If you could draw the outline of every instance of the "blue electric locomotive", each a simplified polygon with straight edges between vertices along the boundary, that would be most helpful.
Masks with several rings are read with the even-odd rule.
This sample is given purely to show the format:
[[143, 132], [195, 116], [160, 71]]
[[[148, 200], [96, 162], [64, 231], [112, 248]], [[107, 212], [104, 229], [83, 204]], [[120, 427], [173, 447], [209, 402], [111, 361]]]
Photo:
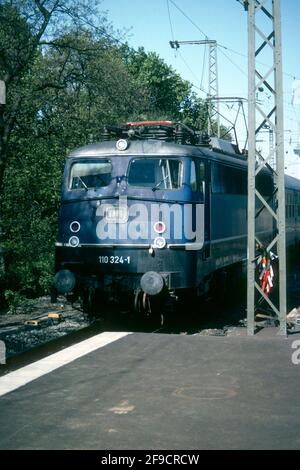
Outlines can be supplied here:
[[[167, 121], [129, 123], [123, 127], [106, 127], [104, 142], [85, 146], [73, 151], [67, 158], [63, 180], [58, 239], [56, 245], [56, 273], [54, 279], [55, 293], [71, 294], [82, 297], [85, 310], [91, 315], [105, 309], [105, 302], [114, 302], [150, 315], [158, 304], [160, 309], [171, 300], [175, 302], [182, 293], [191, 290], [200, 294], [207, 290], [216, 276], [245, 259], [247, 248], [247, 164], [245, 156], [241, 155], [233, 144], [206, 136], [183, 125]], [[270, 215], [262, 208], [258, 221], [261, 241], [267, 244], [272, 237], [273, 223]], [[258, 183], [263, 194], [272, 198], [273, 186], [271, 174], [266, 171], [260, 173]], [[293, 234], [298, 239], [298, 231]]]

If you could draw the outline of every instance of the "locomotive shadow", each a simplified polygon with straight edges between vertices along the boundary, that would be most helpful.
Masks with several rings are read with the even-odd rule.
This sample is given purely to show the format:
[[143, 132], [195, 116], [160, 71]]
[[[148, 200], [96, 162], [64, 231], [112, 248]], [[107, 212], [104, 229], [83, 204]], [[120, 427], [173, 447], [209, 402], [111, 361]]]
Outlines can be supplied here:
[[[119, 330], [123, 331], [161, 333], [168, 334], [186, 334], [191, 335], [205, 332], [209, 335], [225, 336], [233, 328], [247, 328], [247, 281], [246, 272], [244, 268], [242, 277], [232, 283], [231, 287], [225, 293], [221, 293], [221, 286], [215, 285], [214, 292], [210, 292], [206, 297], [197, 298], [193, 292], [189, 292], [181, 298], [173, 312], [163, 316], [163, 322], [159, 316], [155, 318], [139, 318], [135, 315], [127, 316], [116, 309], [101, 322], [106, 329], [113, 331]], [[293, 309], [300, 306], [300, 257], [294, 255], [288, 257], [287, 282], [287, 313]], [[257, 329], [276, 326], [276, 321], [272, 321], [272, 313], [266, 303], [260, 306], [259, 312], [270, 315], [270, 320], [256, 318]], [[276, 304], [278, 300], [278, 285], [275, 281], [273, 290], [270, 295], [270, 299]]]
[[246, 279], [240, 279], [238, 284], [239, 286], [234, 292], [228, 291], [224, 295], [220, 295], [216, 285], [216, 292], [205, 296], [197, 298], [196, 294], [192, 292], [185, 293], [179, 300], [172, 312], [166, 312], [162, 309], [155, 313], [156, 315], [149, 318], [126, 312], [122, 313], [118, 308], [112, 308], [106, 311], [105, 317], [100, 319], [102, 326], [105, 330], [112, 331], [123, 331], [171, 334], [186, 334], [191, 335], [196, 334], [204, 330], [215, 330], [215, 335], [225, 335], [227, 330], [232, 327], [239, 327], [246, 326], [245, 319]]

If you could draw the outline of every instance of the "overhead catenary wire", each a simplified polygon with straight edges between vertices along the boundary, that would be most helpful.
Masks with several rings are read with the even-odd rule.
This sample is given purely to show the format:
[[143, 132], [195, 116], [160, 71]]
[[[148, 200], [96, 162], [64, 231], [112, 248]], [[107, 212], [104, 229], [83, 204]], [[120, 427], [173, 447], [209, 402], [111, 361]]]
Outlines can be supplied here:
[[221, 52], [221, 54], [225, 56], [229, 62], [239, 70], [244, 76], [248, 77], [247, 73], [243, 70], [231, 59], [228, 56], [219, 46], [218, 48], [219, 52]]
[[206, 40], [208, 39], [208, 37], [194, 21], [173, 1], [175, 0], [169, 0], [177, 10], [181, 12], [182, 15], [192, 23], [199, 32], [203, 35]]
[[[106, 31], [106, 29], [93, 25], [90, 21], [86, 20], [82, 21], [89, 26], [93, 27], [95, 30], [99, 32], [108, 39], [123, 47], [126, 47], [129, 51], [136, 52], [134, 48], [130, 47], [128, 43], [122, 41]], [[167, 7], [172, 39], [174, 38], [174, 31], [172, 23], [169, 1], [190, 21], [201, 33], [207, 41], [208, 37], [198, 26], [183, 12], [183, 10], [179, 8], [173, 0], [167, 0]], [[201, 79], [200, 86], [198, 86], [193, 83], [191, 83], [193, 87], [197, 89], [203, 93], [207, 96], [209, 92], [203, 88], [203, 82], [205, 61], [205, 57], [204, 57], [202, 69]], [[180, 57], [197, 81], [199, 81], [196, 75], [189, 66], [180, 53]], [[223, 103], [220, 104], [223, 105]]]
[[[178, 11], [205, 37], [205, 39], [208, 39], [208, 37], [204, 31], [190, 18], [188, 14], [181, 9], [175, 2], [174, 0], [169, 0]], [[222, 44], [218, 43], [218, 48], [222, 48], [227, 50], [240, 56], [246, 58], [244, 59], [248, 59], [247, 55], [241, 52], [237, 51]], [[300, 78], [291, 73], [283, 72], [283, 74], [290, 77], [291, 78], [296, 79], [300, 79]], [[232, 61], [225, 55], [230, 62], [241, 71], [240, 67]], [[257, 62], [268, 67], [271, 65], [261, 62]], [[236, 0], [238, 1], [243, 5], [240, 0]], [[242, 73], [246, 74], [244, 72], [244, 71]]]
[[191, 68], [186, 61], [181, 53], [182, 52], [178, 52], [178, 55], [189, 71], [199, 83], [199, 86], [198, 86], [191, 82], [192, 86], [197, 89], [203, 93], [207, 96], [208, 95], [208, 91], [204, 89], [197, 75]]
[[[240, 72], [243, 76], [248, 77], [247, 73], [227, 55], [224, 51], [225, 50], [244, 58], [248, 61], [248, 55], [221, 44], [218, 43], [218, 49], [225, 58]], [[174, 0], [169, 0], [172, 4], [205, 38], [209, 38], [206, 34], [189, 16], [183, 9], [178, 6]], [[286, 113], [289, 116], [290, 120], [299, 125], [299, 117], [293, 104], [283, 100], [286, 108]], [[293, 79], [300, 79], [294, 74], [289, 73], [283, 71], [283, 75]], [[203, 85], [203, 79], [204, 75], [203, 73], [204, 69], [202, 69], [202, 73], [201, 77], [200, 88], [201, 92], [205, 93]], [[184, 62], [186, 66], [195, 77], [194, 72], [190, 68], [181, 55], [181, 58]], [[271, 66], [261, 61], [256, 62], [261, 65], [269, 68]], [[294, 119], [291, 119], [291, 112], [294, 116]], [[197, 89], [200, 89], [194, 84], [192, 85]], [[244, 2], [239, 1], [243, 6]]]
[[[178, 54], [178, 55], [189, 71], [194, 77], [197, 81], [198, 83], [199, 81], [199, 79], [197, 75], [191, 68], [186, 61], [183, 56], [179, 51]], [[196, 89], [200, 91], [205, 94], [205, 98], [209, 95], [208, 90], [207, 90], [200, 84], [199, 86], [192, 82], [191, 81], [192, 86]], [[224, 109], [228, 110], [227, 105], [224, 103], [220, 102], [220, 107], [221, 105]]]
[[[178, 6], [174, 0], [167, 0], [167, 4], [172, 40], [174, 40], [174, 29], [172, 24], [170, 6], [169, 2], [171, 2], [174, 7], [203, 35], [206, 40], [208, 37], [204, 31]], [[97, 31], [98, 31], [102, 34], [107, 38], [115, 42], [121, 46], [125, 47], [134, 52], [136, 51], [134, 48], [130, 47], [128, 43], [122, 41], [106, 31], [105, 29], [94, 25], [89, 21], [80, 19], [86, 24], [93, 27]], [[237, 64], [224, 53], [221, 49], [225, 49], [246, 59], [249, 57], [247, 55], [241, 52], [237, 51], [222, 44], [218, 43], [218, 48], [223, 55], [244, 75], [246, 74]], [[295, 74], [291, 74], [283, 71], [283, 74], [291, 78], [300, 80]], [[202, 77], [201, 75], [200, 90], [203, 84], [204, 68], [204, 62], [203, 60]], [[268, 66], [270, 65], [260, 62], [263, 65]]]
[[[167, 4], [168, 15], [170, 28], [172, 40], [173, 42], [175, 38], [174, 37], [174, 32], [172, 24], [171, 14], [170, 11], [170, 7], [169, 0], [166, 0]], [[176, 48], [175, 51], [176, 53]]]
[[[242, 57], [248, 60], [248, 59], [247, 55], [241, 52], [235, 50], [224, 45], [220, 44], [217, 46]], [[285, 75], [291, 78], [300, 80], [300, 78], [296, 76], [293, 74], [287, 72], [283, 72], [283, 75]], [[271, 66], [270, 65], [266, 63], [261, 61], [257, 61], [258, 64], [263, 65], [267, 67]]]
[[[183, 57], [182, 54], [178, 53], [181, 59], [184, 63], [187, 68], [190, 72], [196, 79], [200, 86], [195, 86], [197, 85], [193, 84], [194, 87], [199, 90], [203, 93], [205, 93], [206, 97], [210, 95], [209, 94], [208, 91], [204, 89], [203, 85], [204, 77], [205, 64], [206, 52], [206, 48], [205, 48], [202, 67], [201, 79], [200, 83], [198, 78], [194, 72], [187, 63]], [[205, 33], [173, 0], [168, 0], [168, 6], [170, 1], [175, 8], [187, 19], [191, 22], [198, 31], [203, 35], [206, 40], [208, 40], [208, 36]], [[236, 64], [222, 51], [221, 52], [234, 66], [238, 68], [238, 69], [243, 75], [247, 76], [243, 70]], [[226, 107], [227, 106], [223, 103], [219, 103], [219, 107], [220, 105], [224, 107]]]
[[[174, 0], [167, 0], [168, 13], [172, 38], [174, 40], [174, 27], [173, 27], [169, 2], [171, 2], [174, 7], [202, 34], [206, 40], [208, 37], [204, 31], [176, 4]], [[137, 51], [126, 42], [124, 42], [113, 35], [107, 32], [105, 28], [100, 27], [93, 24], [87, 20], [83, 20], [84, 23], [88, 25], [93, 27], [96, 31], [100, 32], [103, 36], [119, 45], [121, 47], [125, 47], [130, 51], [135, 52]], [[227, 59], [234, 66], [246, 77], [246, 73], [225, 53], [222, 49], [229, 51], [242, 57], [247, 58], [246, 54], [244, 54], [229, 47], [218, 43], [218, 49]], [[207, 90], [204, 89], [203, 85], [204, 73], [205, 55], [204, 55], [201, 78], [201, 82], [196, 75], [189, 66], [180, 53], [181, 59], [189, 70], [199, 83], [199, 87], [193, 83], [191, 83], [193, 87], [197, 89], [203, 93], [208, 94]], [[300, 123], [294, 106], [289, 103], [285, 102], [292, 110], [296, 118], [294, 122]], [[282, 73], [290, 78], [297, 79], [297, 75], [284, 72]], [[222, 107], [225, 104], [220, 103]], [[262, 64], [263, 65], [268, 66], [268, 64]], [[206, 53], [206, 49], [204, 53]]]
[[[199, 84], [199, 79], [197, 75], [192, 69], [184, 58], [180, 51], [179, 53], [178, 51], [178, 55], [189, 71], [194, 77]], [[205, 98], [209, 95], [208, 90], [206, 90], [200, 82], [199, 86], [192, 82], [191, 81], [192, 86], [198, 90], [205, 94]], [[228, 110], [226, 103], [220, 102], [220, 107], [221, 105], [224, 109]]]

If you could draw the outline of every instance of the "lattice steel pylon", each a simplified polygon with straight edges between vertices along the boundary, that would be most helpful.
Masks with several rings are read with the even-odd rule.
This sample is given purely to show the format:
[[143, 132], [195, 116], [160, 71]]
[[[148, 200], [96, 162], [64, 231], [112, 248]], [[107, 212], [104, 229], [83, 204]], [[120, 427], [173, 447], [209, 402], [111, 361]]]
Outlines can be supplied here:
[[209, 136], [212, 132], [212, 119], [215, 118], [217, 125], [217, 136], [220, 137], [220, 125], [219, 102], [215, 99], [219, 97], [218, 72], [217, 49], [217, 41], [208, 39], [203, 40], [183, 41], [177, 41], [177, 40], [169, 42], [171, 47], [176, 50], [182, 45], [189, 45], [193, 44], [200, 45], [209, 45], [208, 72], [208, 80], [209, 82], [208, 87], [209, 87], [207, 95], [208, 111], [208, 130]]
[[[279, 333], [286, 336], [286, 253], [285, 208], [284, 153], [282, 78], [281, 34], [280, 0], [244, 0], [244, 6], [248, 13], [248, 113], [249, 142], [248, 155], [248, 255], [247, 272], [248, 276], [247, 299], [247, 314], [248, 334], [253, 335], [255, 331], [255, 315], [259, 306], [266, 303], [280, 323]], [[267, 254], [272, 250], [277, 253], [279, 265], [278, 274], [278, 299], [270, 299], [268, 295], [262, 288], [257, 277], [257, 269], [258, 247], [264, 247]], [[274, 192], [271, 200], [262, 194], [262, 188], [258, 186], [259, 173], [266, 167], [273, 172]], [[257, 135], [266, 124], [272, 129], [274, 141], [273, 147], [264, 152], [257, 147]], [[272, 239], [263, 240], [263, 229], [259, 223], [258, 218], [262, 208], [269, 213], [273, 221], [274, 231]], [[266, 89], [268, 93], [268, 108], [264, 110], [257, 100], [257, 95]], [[272, 65], [266, 69], [266, 59]]]
[[217, 127], [217, 134], [220, 138], [220, 125], [219, 104], [219, 100], [214, 104], [212, 100], [209, 99], [218, 98], [219, 94], [218, 77], [217, 47], [217, 42], [213, 40], [208, 40], [207, 43], [209, 46], [209, 91], [208, 98], [209, 116], [208, 131], [210, 135], [211, 129], [212, 120], [216, 115]]

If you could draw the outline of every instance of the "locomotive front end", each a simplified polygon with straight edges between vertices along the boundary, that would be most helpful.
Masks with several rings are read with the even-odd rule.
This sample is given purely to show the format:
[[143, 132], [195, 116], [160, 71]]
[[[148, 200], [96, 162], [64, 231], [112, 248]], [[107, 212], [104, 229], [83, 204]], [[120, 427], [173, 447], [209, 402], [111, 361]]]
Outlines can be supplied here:
[[56, 273], [54, 279], [54, 290], [58, 293], [80, 296], [88, 313], [94, 313], [108, 303], [113, 303], [147, 313], [159, 299], [175, 297], [178, 290], [196, 287], [197, 254], [204, 244], [204, 208], [200, 193], [192, 190], [198, 176], [193, 160], [185, 155], [184, 150], [178, 151], [178, 146], [159, 141], [128, 141], [120, 138], [118, 141], [87, 146], [71, 153], [66, 164], [63, 182], [58, 241], [56, 245]]

